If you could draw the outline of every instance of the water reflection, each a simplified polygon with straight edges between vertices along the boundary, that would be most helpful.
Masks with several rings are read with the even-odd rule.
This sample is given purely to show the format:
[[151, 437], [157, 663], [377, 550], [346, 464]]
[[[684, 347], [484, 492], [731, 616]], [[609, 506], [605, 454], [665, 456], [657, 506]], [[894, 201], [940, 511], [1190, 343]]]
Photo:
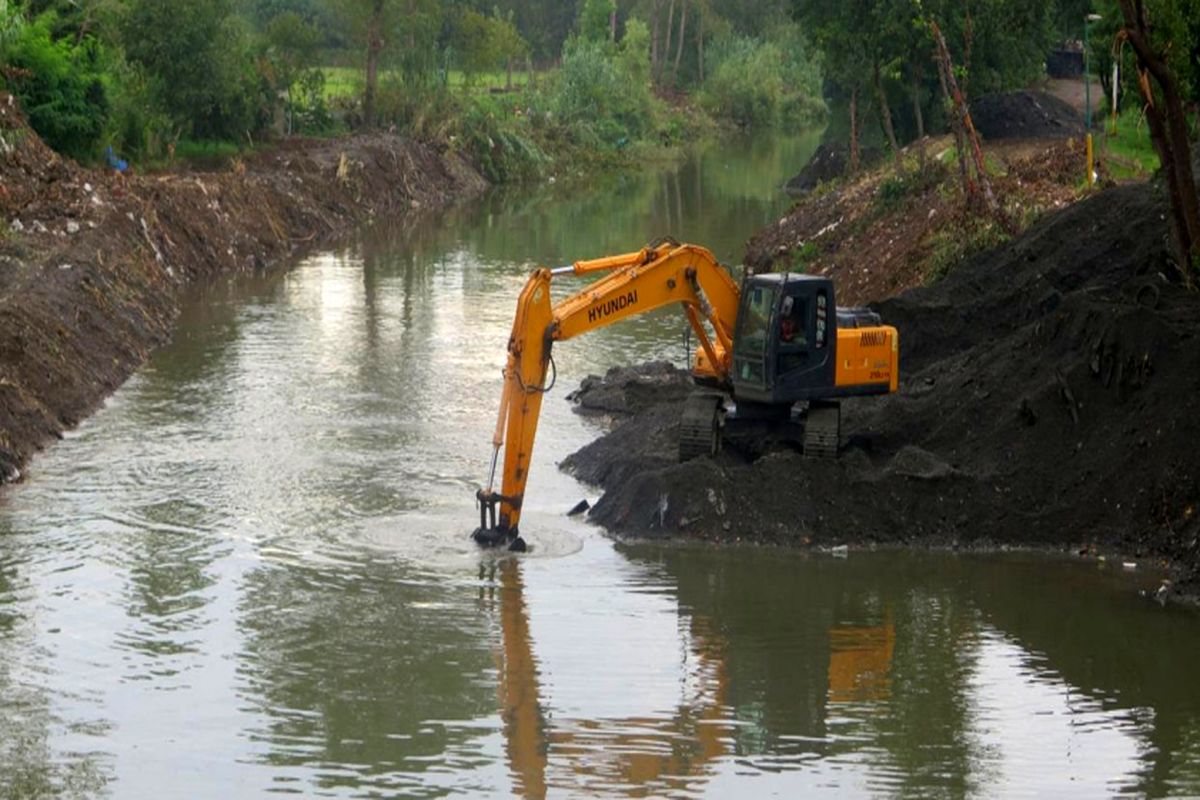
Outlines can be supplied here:
[[699, 791], [712, 763], [730, 752], [732, 727], [726, 709], [727, 682], [722, 641], [714, 635], [710, 621], [692, 617], [681, 634], [685, 649], [682, 655], [683, 696], [674, 708], [666, 713], [647, 709], [643, 716], [581, 716], [556, 714], [551, 721], [539, 682], [539, 668], [532, 637], [519, 562], [511, 558], [499, 564], [500, 606], [503, 639], [499, 696], [506, 743], [506, 752], [517, 793], [526, 798], [543, 798], [550, 791], [640, 795]]

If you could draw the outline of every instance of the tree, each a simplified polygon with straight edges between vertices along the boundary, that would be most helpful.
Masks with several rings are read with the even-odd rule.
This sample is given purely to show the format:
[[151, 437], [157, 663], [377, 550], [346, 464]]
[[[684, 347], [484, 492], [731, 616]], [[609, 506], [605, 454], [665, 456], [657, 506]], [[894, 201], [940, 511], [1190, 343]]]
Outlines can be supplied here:
[[1160, 159], [1172, 210], [1172, 230], [1180, 263], [1181, 277], [1188, 286], [1193, 284], [1193, 272], [1200, 268], [1200, 203], [1195, 184], [1184, 98], [1187, 84], [1180, 78], [1179, 61], [1193, 57], [1187, 38], [1188, 18], [1180, 14], [1191, 11], [1193, 20], [1197, 8], [1181, 9], [1176, 4], [1162, 0], [1119, 0], [1124, 26], [1117, 36], [1132, 46], [1138, 61], [1138, 84], [1143, 97], [1152, 140]]
[[10, 5], [8, 0], [0, 0], [0, 62], [4, 59], [6, 48], [17, 39], [23, 26], [23, 19], [19, 10], [14, 5]]
[[272, 67], [275, 87], [285, 92], [288, 133], [293, 131], [296, 104], [293, 94], [293, 88], [303, 72], [315, 64], [322, 35], [314, 26], [307, 22], [295, 11], [287, 11], [270, 20], [266, 26], [267, 57]]
[[584, 0], [579, 15], [579, 32], [582, 37], [591, 41], [598, 41], [611, 40], [613, 35], [611, 23], [612, 15], [616, 13], [617, 7], [615, 0]]
[[151, 82], [155, 102], [169, 114], [182, 134], [204, 139], [237, 139], [258, 128], [264, 119], [266, 103], [256, 84], [247, 46], [227, 0], [130, 0], [121, 26], [127, 59], [144, 69]]
[[101, 77], [102, 48], [94, 38], [88, 36], [77, 42], [72, 39], [54, 39], [51, 32], [56, 27], [57, 15], [51, 11], [43, 14], [27, 25], [9, 27], [11, 38], [4, 53], [12, 85], [33, 128], [54, 150], [81, 159], [94, 155], [108, 117], [109, 103]]

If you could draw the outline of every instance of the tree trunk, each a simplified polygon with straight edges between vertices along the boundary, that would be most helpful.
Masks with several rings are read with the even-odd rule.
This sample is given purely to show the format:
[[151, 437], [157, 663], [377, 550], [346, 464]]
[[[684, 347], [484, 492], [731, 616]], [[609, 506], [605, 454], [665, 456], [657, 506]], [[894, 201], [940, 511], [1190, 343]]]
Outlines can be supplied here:
[[960, 119], [954, 107], [946, 76], [947, 66], [942, 59], [942, 53], [938, 49], [938, 69], [939, 81], [945, 105], [950, 109], [950, 122], [955, 141], [960, 173], [964, 194], [969, 204], [974, 203], [977, 192], [977, 188], [971, 178], [967, 161], [965, 137]]
[[704, 24], [703, 5], [697, 7], [697, 13], [698, 17], [696, 29], [696, 35], [698, 70], [698, 79], [701, 84], [705, 79], [704, 56]]
[[859, 171], [860, 163], [857, 110], [859, 87], [855, 86], [852, 90], [849, 109], [850, 119], [849, 174], [853, 176]]
[[617, 25], [617, 13], [614, 9], [610, 14], [609, 27], [610, 41], [616, 43]]
[[660, 54], [660, 33], [661, 25], [660, 21], [662, 6], [662, 0], [653, 0], [651, 7], [651, 77], [652, 81], [656, 80], [658, 75]]
[[942, 72], [944, 89], [947, 89], [953, 105], [953, 114], [960, 126], [962, 136], [974, 162], [976, 178], [982, 188], [988, 209], [1008, 232], [1015, 232], [1011, 221], [1007, 219], [996, 198], [988, 176], [979, 138], [972, 122], [966, 100], [955, 78], [953, 68], [948, 49], [940, 29], [936, 22], [931, 22], [931, 27], [938, 50]]
[[879, 63], [877, 59], [873, 66], [873, 80], [875, 90], [880, 107], [881, 119], [885, 134], [892, 151], [895, 164], [898, 169], [901, 165], [901, 156], [898, 142], [896, 138], [892, 116], [885, 92], [884, 92]]
[[684, 46], [688, 5], [687, 0], [683, 0], [680, 21], [676, 53], [672, 71], [671, 83], [673, 88], [676, 85]]
[[383, 45], [382, 32], [382, 23], [384, 0], [373, 0], [371, 14], [368, 22], [366, 62], [366, 81], [363, 106], [364, 126], [369, 129], [375, 127], [375, 111], [378, 77], [378, 64]]
[[[1180, 262], [1181, 278], [1190, 289], [1194, 283], [1193, 271], [1200, 266], [1200, 201], [1195, 184], [1185, 110], [1178, 79], [1161, 53], [1155, 52], [1151, 45], [1144, 6], [1140, 0], [1119, 0], [1126, 26], [1119, 35], [1132, 45], [1138, 60], [1140, 89], [1146, 104], [1146, 116], [1149, 123], [1152, 141], [1159, 155], [1172, 209], [1172, 229]], [[1150, 78], [1159, 86], [1161, 101], [1153, 90]]]
[[660, 61], [660, 70], [656, 80], [661, 80], [665, 73], [666, 65], [670, 59], [670, 55], [674, 22], [675, 0], [669, 0], [667, 17], [665, 31], [665, 42]]
[[924, 170], [926, 166], [926, 145], [925, 138], [926, 134], [921, 99], [921, 74], [914, 70], [912, 77], [912, 98], [914, 115], [917, 128], [917, 139], [919, 163], [920, 169]]

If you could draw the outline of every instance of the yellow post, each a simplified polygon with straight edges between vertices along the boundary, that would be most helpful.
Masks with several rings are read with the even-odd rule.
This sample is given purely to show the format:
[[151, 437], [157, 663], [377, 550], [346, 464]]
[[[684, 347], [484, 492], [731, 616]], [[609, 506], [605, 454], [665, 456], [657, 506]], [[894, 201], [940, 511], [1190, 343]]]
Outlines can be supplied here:
[[1087, 186], [1090, 187], [1094, 185], [1094, 160], [1093, 137], [1089, 131], [1086, 135], [1086, 148], [1087, 170]]

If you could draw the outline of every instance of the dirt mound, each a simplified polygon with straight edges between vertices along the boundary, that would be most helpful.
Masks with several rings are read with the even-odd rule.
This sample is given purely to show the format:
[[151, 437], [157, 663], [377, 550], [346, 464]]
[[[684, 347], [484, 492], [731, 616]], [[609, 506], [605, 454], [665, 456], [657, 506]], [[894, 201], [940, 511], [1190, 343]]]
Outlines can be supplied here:
[[[926, 142], [931, 159], [923, 172], [897, 172], [889, 165], [799, 200], [777, 223], [756, 233], [747, 246], [746, 263], [757, 271], [794, 270], [833, 277], [837, 284], [840, 304], [857, 305], [876, 301], [922, 284], [948, 270], [965, 252], [976, 251], [1008, 235], [995, 221], [982, 221], [968, 210], [955, 170], [946, 162], [952, 139], [944, 137]], [[987, 155], [998, 171], [992, 183], [1011, 220], [1020, 225], [1029, 224], [1041, 214], [1075, 201], [1080, 191], [1081, 149], [1070, 142], [1022, 142], [988, 144]], [[915, 163], [916, 155], [911, 147], [904, 151], [905, 160]]]
[[669, 362], [659, 361], [631, 367], [613, 367], [603, 377], [591, 375], [584, 379], [579, 389], [567, 396], [576, 406], [576, 411], [586, 414], [630, 415], [662, 402], [682, 402], [694, 388], [689, 371], [677, 368]]
[[[785, 192], [795, 197], [803, 196], [823, 183], [830, 182], [845, 176], [849, 167], [849, 147], [842, 143], [831, 144], [822, 142], [803, 169], [785, 184]], [[864, 148], [860, 153], [860, 164], [862, 168], [868, 168], [882, 160], [883, 152], [876, 148]]]
[[895, 396], [845, 402], [843, 452], [836, 462], [811, 461], [782, 446], [751, 462], [730, 452], [682, 465], [674, 463], [676, 402], [657, 405], [621, 423], [611, 434], [571, 457], [564, 466], [606, 489], [591, 518], [620, 534], [829, 545], [848, 541], [1051, 544], [1096, 544], [1178, 561], [1195, 581], [1200, 483], [1200, 297], [1182, 291], [1161, 278], [1170, 257], [1163, 200], [1150, 186], [1140, 185], [1109, 190], [1044, 219], [1025, 235], [964, 265], [935, 287], [911, 291], [877, 306], [884, 319], [901, 329], [903, 390]]
[[1080, 112], [1061, 99], [1045, 92], [1018, 91], [984, 96], [970, 102], [971, 117], [980, 134], [988, 140], [1057, 138], [1080, 137], [1085, 132]]
[[181, 289], [198, 278], [263, 268], [371, 217], [436, 206], [485, 187], [482, 178], [458, 158], [395, 136], [375, 135], [328, 141], [295, 141], [222, 172], [123, 177], [105, 170], [88, 170], [50, 151], [29, 127], [12, 97], [0, 92], [0, 222], [5, 232], [0, 244], [0, 480], [13, 480], [31, 453], [85, 416], [168, 336]]

